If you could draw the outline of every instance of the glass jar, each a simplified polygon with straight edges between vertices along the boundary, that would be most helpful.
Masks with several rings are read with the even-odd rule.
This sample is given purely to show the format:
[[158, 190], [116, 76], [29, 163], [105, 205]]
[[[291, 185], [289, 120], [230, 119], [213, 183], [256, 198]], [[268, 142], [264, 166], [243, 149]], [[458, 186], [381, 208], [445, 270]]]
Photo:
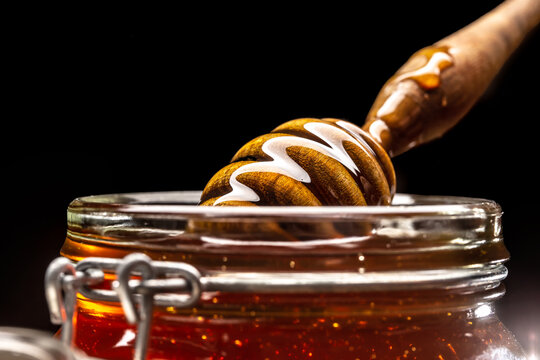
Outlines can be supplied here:
[[[137, 295], [153, 302], [149, 324], [148, 358], [175, 359], [526, 359], [525, 354], [513, 336], [497, 318], [492, 304], [504, 294], [502, 281], [508, 272], [503, 264], [509, 256], [502, 239], [500, 207], [493, 201], [469, 198], [425, 196], [397, 194], [391, 207], [196, 207], [200, 192], [165, 192], [92, 196], [73, 200], [68, 209], [68, 233], [60, 255], [78, 264], [96, 257], [120, 259], [131, 253], [143, 253], [157, 264], [190, 264], [198, 273], [196, 281], [176, 288], [160, 285], [167, 294], [156, 295], [158, 285]], [[104, 266], [104, 280], [78, 293], [74, 329], [74, 344], [89, 355], [106, 359], [131, 359], [140, 328], [126, 322], [127, 309], [111, 297], [91, 295], [101, 291], [117, 291], [123, 304], [115, 272], [119, 266]], [[145, 280], [145, 271], [138, 269], [125, 282], [140, 290]], [[173, 296], [196, 297], [188, 306], [177, 306]], [[166, 273], [161, 278], [171, 280]]]

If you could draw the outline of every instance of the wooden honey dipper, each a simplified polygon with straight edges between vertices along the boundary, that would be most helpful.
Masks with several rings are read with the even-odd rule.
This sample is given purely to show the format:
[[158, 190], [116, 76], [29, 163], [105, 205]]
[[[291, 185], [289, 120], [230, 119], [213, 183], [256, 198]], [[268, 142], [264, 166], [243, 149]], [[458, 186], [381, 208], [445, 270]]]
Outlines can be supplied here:
[[369, 112], [362, 128], [346, 121], [335, 119], [296, 119], [280, 125], [270, 133], [256, 138], [242, 147], [233, 158], [231, 163], [215, 174], [206, 186], [201, 197], [200, 205], [252, 206], [257, 205], [389, 205], [394, 194], [396, 178], [390, 158], [441, 136], [463, 118], [483, 93], [509, 57], [532, 29], [540, 23], [540, 0], [508, 0], [469, 25], [434, 44], [415, 53], [383, 86]]

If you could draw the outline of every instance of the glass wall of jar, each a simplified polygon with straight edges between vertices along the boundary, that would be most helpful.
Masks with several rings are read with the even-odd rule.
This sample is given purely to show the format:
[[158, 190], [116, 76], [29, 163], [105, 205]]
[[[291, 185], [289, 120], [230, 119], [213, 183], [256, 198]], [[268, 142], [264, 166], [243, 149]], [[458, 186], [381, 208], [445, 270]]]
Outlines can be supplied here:
[[[202, 294], [194, 306], [180, 308], [166, 302], [166, 297], [154, 308], [148, 346], [148, 358], [168, 359], [525, 359], [524, 351], [497, 317], [492, 304], [505, 293], [502, 281], [507, 273], [503, 264], [509, 256], [502, 239], [500, 207], [493, 201], [471, 198], [397, 195], [391, 207], [196, 207], [199, 192], [166, 192], [91, 196], [74, 200], [68, 208], [68, 233], [60, 254], [76, 263], [91, 257], [120, 258], [134, 252], [147, 254], [152, 260], [191, 264], [201, 273]], [[78, 294], [73, 343], [89, 355], [106, 359], [132, 359], [138, 328], [127, 323], [124, 311], [118, 302], [98, 299]], [[105, 272], [105, 281], [93, 288], [110, 288], [116, 274]]]

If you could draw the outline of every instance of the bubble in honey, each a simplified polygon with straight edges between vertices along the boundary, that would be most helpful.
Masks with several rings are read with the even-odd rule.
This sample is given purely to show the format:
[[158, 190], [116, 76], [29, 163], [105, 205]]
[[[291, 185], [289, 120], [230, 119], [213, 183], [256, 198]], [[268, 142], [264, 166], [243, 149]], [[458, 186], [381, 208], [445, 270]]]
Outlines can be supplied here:
[[446, 96], [443, 96], [441, 100], [441, 106], [446, 107], [448, 105], [448, 101]]

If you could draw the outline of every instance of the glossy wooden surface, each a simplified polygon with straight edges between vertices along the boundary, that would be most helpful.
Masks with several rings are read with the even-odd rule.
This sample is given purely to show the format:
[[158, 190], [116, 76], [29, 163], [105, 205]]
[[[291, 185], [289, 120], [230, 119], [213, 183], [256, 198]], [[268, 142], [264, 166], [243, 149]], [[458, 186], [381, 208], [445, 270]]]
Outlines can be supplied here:
[[330, 205], [388, 205], [395, 191], [395, 174], [390, 160], [384, 149], [365, 132], [354, 124], [336, 119], [320, 119], [304, 118], [290, 121], [279, 126], [270, 133], [256, 138], [244, 145], [233, 158], [231, 163], [219, 171], [209, 182], [205, 188], [201, 198], [201, 205], [298, 205], [307, 206]]
[[417, 52], [388, 80], [379, 93], [369, 113], [363, 128], [382, 144], [391, 156], [395, 156], [419, 145], [440, 137], [461, 120], [481, 96], [505, 63], [526, 36], [540, 21], [540, 0], [507, 0], [493, 10], [469, 25], [432, 45]]

